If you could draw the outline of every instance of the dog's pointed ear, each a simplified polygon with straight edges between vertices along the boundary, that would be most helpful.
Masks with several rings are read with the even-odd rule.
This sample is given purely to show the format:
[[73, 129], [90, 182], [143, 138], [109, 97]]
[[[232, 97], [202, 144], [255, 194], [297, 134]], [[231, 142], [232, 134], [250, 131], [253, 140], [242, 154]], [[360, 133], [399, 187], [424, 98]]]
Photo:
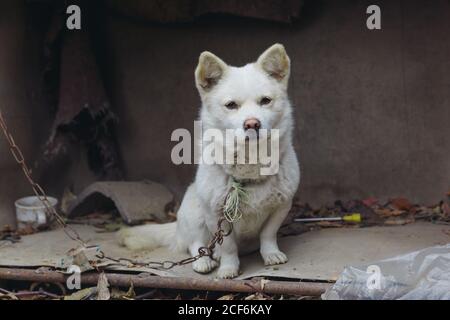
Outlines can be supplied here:
[[195, 71], [195, 76], [197, 88], [201, 91], [208, 91], [216, 85], [218, 81], [222, 78], [227, 68], [227, 64], [215, 55], [210, 52], [206, 51], [201, 53], [198, 65]]
[[272, 46], [265, 51], [260, 56], [257, 61], [257, 65], [265, 72], [271, 77], [283, 83], [287, 84], [289, 78], [290, 70], [290, 60], [287, 54], [283, 45], [277, 43]]

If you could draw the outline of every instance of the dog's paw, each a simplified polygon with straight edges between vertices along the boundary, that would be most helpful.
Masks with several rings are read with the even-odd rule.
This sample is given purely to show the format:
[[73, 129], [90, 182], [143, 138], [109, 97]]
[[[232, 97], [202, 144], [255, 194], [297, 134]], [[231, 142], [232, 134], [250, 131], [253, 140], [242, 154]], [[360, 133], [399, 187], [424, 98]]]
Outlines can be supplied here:
[[194, 262], [193, 263], [193, 270], [199, 273], [208, 273], [210, 272], [218, 266], [218, 263], [210, 258], [208, 257], [201, 257], [200, 259]]
[[223, 279], [231, 279], [237, 277], [239, 274], [239, 269], [238, 267], [230, 266], [220, 266], [217, 272], [217, 277]]
[[272, 265], [283, 264], [287, 262], [288, 260], [287, 256], [282, 252], [280, 251], [273, 251], [275, 252], [263, 253], [262, 254], [262, 255], [264, 262], [265, 265]]

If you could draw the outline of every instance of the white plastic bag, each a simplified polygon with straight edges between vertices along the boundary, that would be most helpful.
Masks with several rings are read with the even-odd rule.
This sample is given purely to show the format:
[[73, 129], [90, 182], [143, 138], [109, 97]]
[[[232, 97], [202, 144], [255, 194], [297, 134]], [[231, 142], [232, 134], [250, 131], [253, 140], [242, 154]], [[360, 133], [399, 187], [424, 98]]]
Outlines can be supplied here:
[[359, 267], [346, 267], [334, 286], [322, 295], [322, 298], [327, 300], [346, 299], [378, 299], [382, 300], [403, 299], [433, 299], [450, 300], [450, 243], [444, 246], [440, 246], [432, 247]]

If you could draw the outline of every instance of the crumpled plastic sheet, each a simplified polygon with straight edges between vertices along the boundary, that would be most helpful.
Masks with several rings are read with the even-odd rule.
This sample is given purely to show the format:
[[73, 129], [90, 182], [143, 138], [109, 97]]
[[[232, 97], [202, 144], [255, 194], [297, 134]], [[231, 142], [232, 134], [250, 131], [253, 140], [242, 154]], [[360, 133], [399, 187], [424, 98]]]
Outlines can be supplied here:
[[396, 299], [403, 300], [450, 300], [450, 243], [446, 245], [431, 247], [359, 267], [346, 267], [335, 284], [321, 296], [326, 300], [392, 300]]

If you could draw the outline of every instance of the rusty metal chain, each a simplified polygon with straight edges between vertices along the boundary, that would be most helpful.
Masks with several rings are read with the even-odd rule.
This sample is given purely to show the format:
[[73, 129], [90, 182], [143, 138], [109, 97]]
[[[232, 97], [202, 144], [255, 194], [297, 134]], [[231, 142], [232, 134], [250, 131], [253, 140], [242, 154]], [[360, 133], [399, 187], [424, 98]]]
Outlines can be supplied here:
[[[45, 207], [46, 212], [62, 227], [64, 232], [70, 239], [79, 243], [82, 247], [87, 248], [98, 247], [95, 245], [89, 245], [84, 241], [76, 230], [67, 224], [65, 220], [56, 210], [51, 204], [44, 190], [32, 177], [32, 173], [27, 164], [20, 148], [16, 143], [13, 137], [9, 131], [0, 109], [0, 127], [6, 139], [13, 157], [20, 166], [33, 191], [37, 197]], [[198, 248], [198, 255], [177, 261], [167, 261], [159, 262], [155, 261], [145, 262], [137, 261], [126, 258], [115, 258], [107, 256], [103, 251], [99, 250], [95, 257], [101, 260], [107, 260], [119, 265], [130, 267], [144, 267], [167, 270], [174, 268], [176, 266], [180, 266], [192, 263], [205, 256], [214, 259], [213, 254], [217, 244], [222, 245], [224, 237], [230, 235], [232, 231], [232, 224], [225, 219], [222, 214], [219, 218], [217, 225], [217, 229], [207, 246]], [[223, 226], [224, 222], [228, 222], [229, 230], [225, 231]], [[96, 262], [93, 266], [97, 269]]]
[[[157, 261], [141, 262], [126, 258], [114, 258], [106, 256], [101, 250], [97, 257], [102, 260], [108, 260], [120, 265], [124, 265], [130, 267], [144, 267], [158, 269], [168, 270], [173, 268], [177, 266], [180, 266], [192, 263], [198, 260], [203, 257], [209, 257], [215, 260], [214, 255], [214, 250], [217, 244], [222, 245], [224, 238], [232, 233], [232, 224], [225, 219], [224, 217], [220, 217], [217, 224], [217, 230], [214, 234], [208, 245], [204, 247], [200, 247], [198, 250], [198, 254], [194, 256], [177, 261], [165, 261], [161, 262]], [[228, 223], [229, 227], [228, 231], [224, 231], [223, 224], [224, 222]]]

